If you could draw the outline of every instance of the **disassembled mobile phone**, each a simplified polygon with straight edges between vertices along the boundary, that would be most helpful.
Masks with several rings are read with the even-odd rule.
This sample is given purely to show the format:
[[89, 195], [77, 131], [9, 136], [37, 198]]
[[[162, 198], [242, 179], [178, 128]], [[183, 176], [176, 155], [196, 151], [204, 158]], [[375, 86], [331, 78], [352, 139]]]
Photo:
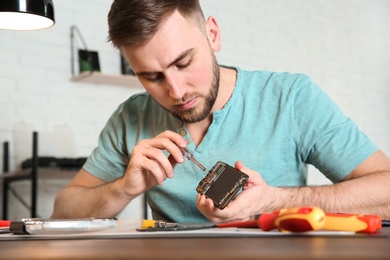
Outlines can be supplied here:
[[208, 173], [205, 178], [201, 180], [196, 189], [198, 193], [206, 195], [208, 198], [212, 199], [216, 207], [220, 209], [224, 209], [228, 204], [236, 195], [249, 178], [249, 176], [223, 162], [218, 161], [212, 168]]

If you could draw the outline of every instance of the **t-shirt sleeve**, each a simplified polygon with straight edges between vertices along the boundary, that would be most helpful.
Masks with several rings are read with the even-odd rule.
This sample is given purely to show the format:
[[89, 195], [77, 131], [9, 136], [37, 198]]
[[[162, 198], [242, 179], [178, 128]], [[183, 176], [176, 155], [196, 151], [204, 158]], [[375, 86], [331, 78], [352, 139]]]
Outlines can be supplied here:
[[339, 182], [360, 164], [378, 149], [378, 148], [358, 127], [352, 120], [345, 115], [331, 98], [307, 77], [303, 76], [295, 90], [295, 111], [294, 115], [296, 124], [295, 128], [299, 136], [301, 145], [300, 150], [300, 155], [305, 162], [311, 164], [321, 171], [323, 174], [333, 182]]

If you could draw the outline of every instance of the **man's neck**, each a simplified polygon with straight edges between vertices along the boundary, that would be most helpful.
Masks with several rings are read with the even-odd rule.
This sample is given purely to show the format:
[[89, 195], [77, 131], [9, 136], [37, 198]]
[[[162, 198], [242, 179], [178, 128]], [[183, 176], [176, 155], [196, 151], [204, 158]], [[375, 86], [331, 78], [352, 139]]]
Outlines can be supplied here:
[[209, 116], [200, 122], [190, 124], [186, 124], [186, 127], [192, 140], [197, 147], [200, 144], [206, 134], [208, 129], [211, 124], [213, 119], [212, 114], [214, 111], [221, 110], [227, 103], [230, 99], [233, 93], [236, 84], [237, 76], [237, 71], [233, 69], [228, 68], [220, 67], [220, 82], [218, 95], [215, 103], [211, 112]]
[[237, 71], [234, 69], [230, 68], [220, 67], [220, 82], [218, 95], [215, 103], [213, 107], [212, 112], [219, 110], [221, 110], [228, 102], [232, 96], [236, 84], [237, 78]]

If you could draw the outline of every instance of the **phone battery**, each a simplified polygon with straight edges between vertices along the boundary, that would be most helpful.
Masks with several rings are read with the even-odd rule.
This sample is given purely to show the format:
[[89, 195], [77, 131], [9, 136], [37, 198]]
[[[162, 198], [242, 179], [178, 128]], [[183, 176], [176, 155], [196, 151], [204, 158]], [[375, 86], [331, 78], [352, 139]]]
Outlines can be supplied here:
[[204, 179], [200, 181], [196, 189], [198, 193], [206, 195], [208, 198], [212, 199], [216, 207], [220, 209], [224, 209], [228, 204], [237, 194], [242, 187], [246, 182], [248, 180], [249, 176], [223, 162], [218, 161], [208, 173]]

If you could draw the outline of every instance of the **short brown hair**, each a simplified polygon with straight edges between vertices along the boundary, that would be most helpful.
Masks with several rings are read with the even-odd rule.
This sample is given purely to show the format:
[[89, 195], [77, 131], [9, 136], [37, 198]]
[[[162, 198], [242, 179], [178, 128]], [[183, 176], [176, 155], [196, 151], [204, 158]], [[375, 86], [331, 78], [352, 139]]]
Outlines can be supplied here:
[[194, 17], [199, 21], [204, 21], [204, 16], [198, 0], [114, 0], [108, 15], [108, 20], [109, 32], [108, 41], [111, 41], [114, 46], [119, 49], [123, 46], [138, 46], [143, 44], [154, 35], [163, 21], [177, 9], [184, 17]]

